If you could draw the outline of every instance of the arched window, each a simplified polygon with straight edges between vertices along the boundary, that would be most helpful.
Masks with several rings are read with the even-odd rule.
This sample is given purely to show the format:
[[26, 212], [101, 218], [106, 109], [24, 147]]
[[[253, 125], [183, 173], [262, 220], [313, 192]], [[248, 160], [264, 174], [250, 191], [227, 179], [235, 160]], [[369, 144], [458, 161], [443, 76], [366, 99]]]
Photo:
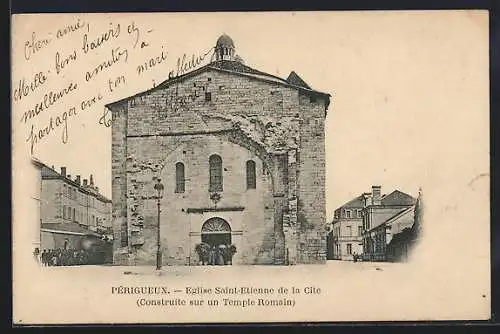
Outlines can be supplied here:
[[175, 192], [178, 193], [184, 193], [185, 191], [185, 179], [184, 164], [180, 162], [176, 163], [176, 185]]
[[256, 166], [254, 161], [250, 160], [249, 159], [246, 163], [246, 175], [247, 189], [255, 189], [256, 187]]
[[209, 169], [210, 177], [209, 175], [210, 180], [209, 191], [212, 192], [222, 191], [223, 189], [223, 185], [222, 164], [222, 160], [220, 156], [216, 155], [211, 155], [209, 159]]

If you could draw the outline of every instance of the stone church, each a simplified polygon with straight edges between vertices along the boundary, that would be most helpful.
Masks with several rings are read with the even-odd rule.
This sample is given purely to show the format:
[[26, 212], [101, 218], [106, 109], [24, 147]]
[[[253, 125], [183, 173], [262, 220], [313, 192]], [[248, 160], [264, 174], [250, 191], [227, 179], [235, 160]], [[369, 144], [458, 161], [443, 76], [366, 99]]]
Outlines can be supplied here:
[[[210, 245], [233, 244], [236, 248], [232, 264], [276, 264], [322, 263], [326, 261], [325, 196], [325, 149], [324, 122], [331, 95], [314, 90], [293, 71], [286, 80], [251, 68], [236, 53], [234, 41], [224, 33], [217, 41], [210, 63], [179, 76], [169, 79], [149, 90], [106, 105], [112, 114], [112, 179], [114, 254], [114, 265], [153, 265], [156, 260], [158, 220], [160, 227], [160, 244], [163, 265], [199, 265], [196, 244], [204, 242]], [[158, 196], [154, 186], [160, 180], [164, 187], [163, 193]], [[156, 207], [160, 197], [160, 214]]]

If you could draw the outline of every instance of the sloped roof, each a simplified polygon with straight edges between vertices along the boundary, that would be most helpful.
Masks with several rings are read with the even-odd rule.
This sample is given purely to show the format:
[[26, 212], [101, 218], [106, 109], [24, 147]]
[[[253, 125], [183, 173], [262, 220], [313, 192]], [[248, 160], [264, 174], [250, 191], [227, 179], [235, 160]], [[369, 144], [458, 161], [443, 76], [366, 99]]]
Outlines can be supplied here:
[[346, 203], [337, 209], [344, 208], [363, 207], [364, 205], [364, 200], [362, 195], [359, 196]]
[[411, 206], [399, 212], [393, 216], [387, 219], [383, 224], [389, 224], [393, 222], [407, 214], [412, 212], [415, 209], [413, 208], [415, 207]]
[[43, 178], [49, 178], [53, 177], [54, 178], [61, 177], [61, 175], [57, 172], [45, 165], [44, 165], [42, 169], [41, 174]]
[[372, 221], [373, 227], [368, 231], [378, 230], [376, 229], [384, 228], [387, 226], [392, 225], [396, 223], [401, 219], [405, 219], [408, 214], [412, 214], [414, 209], [414, 206], [409, 206], [411, 207], [395, 209], [398, 211], [395, 214], [384, 220], [378, 220], [378, 222], [376, 218]]
[[413, 205], [416, 203], [416, 199], [409, 195], [398, 190], [396, 190], [381, 199], [381, 204], [385, 206], [396, 206], [400, 205], [404, 206], [409, 205]]
[[[207, 65], [211, 68], [220, 69], [232, 72], [240, 73], [257, 75], [258, 76], [262, 76], [272, 80], [276, 80], [283, 83], [289, 83], [288, 81], [276, 76], [254, 69], [242, 63], [237, 61], [223, 60], [218, 60], [220, 61], [215, 61]], [[167, 83], [167, 81], [163, 83]]]
[[176, 77], [167, 79], [155, 87], [150, 89], [108, 104], [104, 107], [110, 108], [117, 104], [121, 103], [130, 99], [148, 94], [159, 89], [165, 88], [184, 79], [201, 73], [211, 69], [239, 75], [248, 76], [264, 81], [277, 83], [289, 87], [297, 89], [303, 92], [322, 95], [327, 97], [326, 108], [328, 108], [330, 101], [330, 94], [311, 89], [304, 81], [297, 76], [302, 82], [301, 85], [296, 85], [297, 82], [293, 83], [276, 76], [254, 69], [238, 61], [224, 60], [218, 60], [220, 61], [215, 61], [199, 68]]
[[40, 228], [44, 229], [56, 231], [61, 232], [66, 232], [82, 234], [87, 235], [98, 235], [97, 233], [93, 232], [86, 228], [82, 227], [78, 224], [70, 223], [42, 223]]
[[286, 80], [289, 83], [293, 85], [303, 87], [309, 89], [311, 89], [311, 87], [294, 71], [292, 71]]
[[33, 157], [31, 159], [32, 164], [38, 168], [40, 168], [40, 169], [44, 167], [46, 165], [38, 159], [39, 158]]
[[111, 203], [112, 201], [99, 192], [93, 191], [80, 184], [74, 180], [64, 177], [59, 173], [50, 167], [43, 163], [37, 161], [33, 161], [33, 163], [37, 163], [41, 164], [41, 173], [42, 179], [60, 179], [67, 183], [79, 188], [80, 191], [91, 195], [97, 198], [103, 202]]

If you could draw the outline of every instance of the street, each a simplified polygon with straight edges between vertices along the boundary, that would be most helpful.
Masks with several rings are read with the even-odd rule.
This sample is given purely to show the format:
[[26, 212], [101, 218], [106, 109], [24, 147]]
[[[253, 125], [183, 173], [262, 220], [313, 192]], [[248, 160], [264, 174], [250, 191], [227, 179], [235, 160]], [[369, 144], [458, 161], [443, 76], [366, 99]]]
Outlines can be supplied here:
[[151, 276], [174, 277], [194, 277], [200, 275], [204, 277], [225, 275], [230, 274], [242, 275], [255, 274], [256, 272], [273, 275], [285, 273], [292, 274], [297, 273], [306, 274], [310, 273], [316, 276], [329, 275], [333, 270], [337, 276], [341, 272], [362, 272], [393, 270], [399, 270], [396, 268], [404, 268], [404, 264], [381, 262], [359, 262], [330, 260], [324, 265], [319, 264], [307, 265], [281, 266], [265, 265], [242, 265], [210, 266], [163, 266], [159, 273], [156, 269], [155, 265], [147, 266], [122, 266], [100, 265], [69, 266], [43, 267], [40, 272], [55, 275], [59, 274], [64, 275], [68, 273], [111, 277], [130, 276]]
[[[93, 266], [43, 267], [13, 281], [15, 299], [14, 314], [25, 323], [150, 322], [243, 322], [266, 321], [333, 321], [439, 319], [453, 319], [458, 312], [483, 311], [489, 307], [489, 297], [484, 287], [463, 290], [463, 286], [471, 283], [465, 275], [454, 276], [452, 280], [441, 272], [416, 264], [333, 261], [329, 261], [324, 265], [269, 266], [166, 266], [158, 274], [153, 266]], [[468, 302], [464, 304], [456, 304], [457, 295]], [[438, 305], [455, 305], [452, 307], [438, 307]]]

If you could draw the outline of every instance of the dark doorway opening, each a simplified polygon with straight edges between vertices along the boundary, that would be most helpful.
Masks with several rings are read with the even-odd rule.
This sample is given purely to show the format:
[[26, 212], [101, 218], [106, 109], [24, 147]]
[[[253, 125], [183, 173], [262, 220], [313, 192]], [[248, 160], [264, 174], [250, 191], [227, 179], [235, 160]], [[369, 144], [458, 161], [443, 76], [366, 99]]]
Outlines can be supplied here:
[[231, 239], [231, 228], [228, 222], [221, 218], [215, 217], [208, 220], [203, 224], [201, 232], [201, 242], [210, 245], [210, 250], [208, 256], [208, 265], [224, 265], [232, 263], [232, 254], [230, 253]]
[[213, 246], [217, 247], [220, 245], [230, 245], [231, 243], [231, 235], [230, 231], [229, 233], [225, 232], [227, 233], [206, 233], [202, 234], [202, 242], [209, 244], [212, 248]]

